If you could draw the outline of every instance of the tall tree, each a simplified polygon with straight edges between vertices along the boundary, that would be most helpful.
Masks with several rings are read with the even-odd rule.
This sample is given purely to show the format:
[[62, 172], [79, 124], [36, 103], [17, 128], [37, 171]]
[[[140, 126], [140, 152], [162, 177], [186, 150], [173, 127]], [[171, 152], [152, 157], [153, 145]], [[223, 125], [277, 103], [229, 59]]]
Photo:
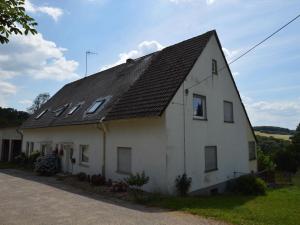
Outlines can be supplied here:
[[29, 33], [33, 34], [37, 34], [37, 32], [34, 27], [38, 25], [37, 24], [34, 19], [26, 14], [25, 7], [25, 0], [0, 0], [0, 43], [3, 44], [8, 43], [10, 35], [14, 34], [19, 35], [26, 35]]
[[[293, 134], [291, 138], [292, 144], [298, 146], [300, 148], [300, 122], [296, 129], [295, 133]], [[298, 150], [300, 151], [300, 149]]]
[[42, 93], [38, 95], [33, 102], [32, 106], [31, 106], [27, 109], [29, 113], [33, 114], [34, 113], [41, 108], [43, 104], [44, 104], [49, 100], [50, 96], [50, 94], [48, 93]]

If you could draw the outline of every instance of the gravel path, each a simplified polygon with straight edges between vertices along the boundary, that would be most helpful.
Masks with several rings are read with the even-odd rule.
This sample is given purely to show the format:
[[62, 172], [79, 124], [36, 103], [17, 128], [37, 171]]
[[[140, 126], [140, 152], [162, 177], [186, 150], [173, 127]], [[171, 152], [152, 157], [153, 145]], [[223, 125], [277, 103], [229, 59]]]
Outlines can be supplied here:
[[190, 225], [218, 225], [223, 223], [191, 215], [178, 212], [172, 212], [161, 209], [150, 208], [125, 202], [85, 193], [81, 191], [65, 185], [53, 178], [36, 177], [31, 174], [16, 170], [0, 170], [0, 225], [10, 225], [14, 224], [27, 225], [56, 225], [60, 224], [67, 225], [71, 224], [73, 225], [82, 224], [87, 225], [92, 224], [115, 225], [179, 225], [183, 224]]

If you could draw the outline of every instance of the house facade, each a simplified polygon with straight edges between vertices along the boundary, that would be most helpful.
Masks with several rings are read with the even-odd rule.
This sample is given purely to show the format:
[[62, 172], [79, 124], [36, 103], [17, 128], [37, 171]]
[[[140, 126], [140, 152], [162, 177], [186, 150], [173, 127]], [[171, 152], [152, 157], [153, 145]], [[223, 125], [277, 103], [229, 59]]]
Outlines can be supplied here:
[[21, 151], [22, 136], [18, 126], [7, 126], [3, 127], [0, 127], [0, 160], [1, 162], [5, 162], [12, 161], [13, 160], [15, 156], [19, 155]]
[[227, 181], [242, 174], [256, 172], [257, 168], [254, 133], [230, 70], [225, 58], [216, 31], [212, 31], [166, 48], [158, 52], [133, 60], [129, 60], [121, 65], [71, 83], [65, 86], [54, 96], [35, 114], [22, 125], [23, 139], [23, 151], [29, 154], [36, 150], [45, 153], [56, 150], [61, 158], [63, 171], [75, 174], [81, 172], [89, 174], [103, 174], [107, 179], [120, 180], [133, 173], [144, 171], [151, 179], [144, 189], [148, 191], [174, 194], [175, 190], [174, 182], [177, 176], [185, 173], [192, 178], [191, 192], [203, 192], [222, 191]]

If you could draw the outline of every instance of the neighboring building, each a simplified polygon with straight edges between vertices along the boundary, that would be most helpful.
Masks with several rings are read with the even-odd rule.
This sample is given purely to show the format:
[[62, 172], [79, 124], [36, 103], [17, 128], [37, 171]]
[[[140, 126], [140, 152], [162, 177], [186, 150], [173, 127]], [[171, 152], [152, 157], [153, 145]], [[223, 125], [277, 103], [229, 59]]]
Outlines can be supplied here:
[[176, 177], [184, 173], [193, 178], [191, 192], [200, 190], [215, 191], [215, 187], [223, 188], [225, 182], [237, 175], [256, 171], [257, 165], [255, 147], [255, 137], [247, 115], [215, 31], [211, 31], [197, 37], [179, 43], [149, 55], [134, 60], [130, 59], [125, 63], [68, 84], [59, 91], [36, 113], [29, 118], [22, 126], [24, 136], [23, 151], [28, 153], [35, 150], [46, 153], [57, 149], [61, 156], [63, 171], [72, 173], [85, 172], [89, 174], [102, 174], [113, 180], [123, 179], [130, 174], [144, 171], [150, 178], [150, 182], [145, 186], [145, 190], [172, 194], [175, 190], [174, 183]]
[[8, 126], [4, 127], [0, 127], [0, 161], [5, 162], [7, 162], [13, 160], [14, 158], [15, 157], [21, 153], [22, 137], [20, 131], [17, 130], [20, 129], [16, 126]]

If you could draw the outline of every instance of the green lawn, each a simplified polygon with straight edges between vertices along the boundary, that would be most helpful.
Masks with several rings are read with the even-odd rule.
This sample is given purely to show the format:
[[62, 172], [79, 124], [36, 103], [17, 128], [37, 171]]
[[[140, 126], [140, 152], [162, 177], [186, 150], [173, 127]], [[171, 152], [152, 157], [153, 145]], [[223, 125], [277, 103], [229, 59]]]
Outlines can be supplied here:
[[197, 197], [189, 197], [185, 198], [173, 197], [164, 197], [153, 200], [150, 204], [156, 206], [183, 211], [198, 215], [228, 222], [233, 224], [248, 225], [295, 225], [300, 224], [300, 173], [294, 182], [297, 185], [268, 191], [266, 196], [253, 197], [237, 196], [219, 196]]

